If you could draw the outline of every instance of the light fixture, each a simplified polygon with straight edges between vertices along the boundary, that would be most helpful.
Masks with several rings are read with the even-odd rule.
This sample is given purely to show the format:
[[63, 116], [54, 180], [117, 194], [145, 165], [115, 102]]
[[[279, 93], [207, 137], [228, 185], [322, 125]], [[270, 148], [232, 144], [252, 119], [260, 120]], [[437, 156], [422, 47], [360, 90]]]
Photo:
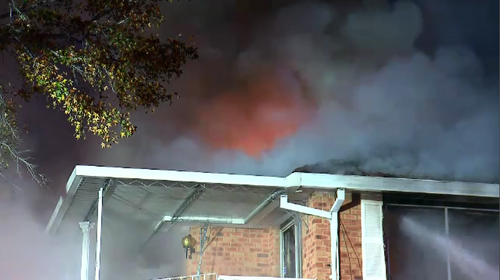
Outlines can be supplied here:
[[188, 235], [183, 237], [182, 240], [182, 245], [185, 250], [186, 258], [192, 259], [192, 253], [196, 252], [195, 251], [196, 240], [190, 235], [192, 234], [188, 234]]

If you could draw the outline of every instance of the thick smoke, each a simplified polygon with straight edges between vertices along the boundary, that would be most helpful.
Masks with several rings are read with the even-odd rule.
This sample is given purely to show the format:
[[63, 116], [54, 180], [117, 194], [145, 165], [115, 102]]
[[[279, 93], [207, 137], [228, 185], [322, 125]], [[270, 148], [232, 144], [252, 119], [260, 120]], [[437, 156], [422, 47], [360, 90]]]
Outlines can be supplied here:
[[[304, 165], [314, 165], [313, 171], [340, 172], [336, 163], [352, 164], [368, 172], [381, 172], [404, 176], [479, 181], [498, 181], [499, 158], [498, 67], [498, 44], [492, 56], [477, 55], [477, 50], [486, 46], [470, 46], [459, 30], [474, 29], [473, 42], [486, 42], [485, 37], [498, 37], [498, 2], [483, 15], [475, 1], [471, 8], [456, 2], [446, 7], [445, 1], [418, 0], [419, 6], [407, 1], [397, 1], [389, 6], [386, 1], [328, 1], [280, 1], [222, 0], [218, 1], [183, 1], [165, 5], [165, 37], [180, 33], [186, 37], [193, 34], [200, 49], [201, 60], [187, 64], [184, 76], [171, 86], [182, 94], [172, 107], [163, 107], [154, 115], [135, 114], [138, 134], [109, 150], [101, 150], [96, 139], [74, 141], [70, 127], [60, 112], [46, 111], [42, 97], [25, 106], [20, 120], [31, 125], [25, 143], [45, 173], [54, 181], [50, 187], [58, 195], [75, 164], [88, 164], [260, 174], [285, 175]], [[51, 275], [70, 258], [80, 241], [79, 233], [56, 240], [43, 236], [42, 230], [55, 204], [37, 193], [28, 203], [2, 203], [1, 211], [3, 220], [1, 236], [0, 271], [17, 279], [45, 279], [39, 275]], [[156, 269], [165, 271], [165, 276], [179, 273], [162, 264], [172, 263], [178, 254], [165, 244], [178, 244], [178, 237], [172, 237], [172, 243], [165, 242], [146, 262], [158, 261]], [[112, 265], [130, 276], [145, 278], [152, 269], [124, 271], [138, 260], [123, 259]], [[439, 17], [457, 5], [468, 13], [457, 22]], [[117, 243], [137, 242], [136, 233], [131, 231]], [[109, 254], [123, 256], [131, 248], [121, 248]], [[128, 232], [122, 225], [112, 225], [119, 233]], [[26, 208], [35, 208], [36, 214], [27, 214]], [[30, 184], [22, 183], [23, 189], [30, 189]]]
[[[421, 9], [413, 2], [399, 1], [390, 6], [384, 1], [366, 1], [365, 5], [345, 6], [307, 0], [286, 5], [281, 0], [257, 4], [243, 1], [241, 4], [217, 5], [198, 3], [177, 3], [167, 7], [167, 25], [186, 34], [196, 34], [202, 59], [189, 65], [185, 75], [174, 86], [184, 95], [170, 108], [163, 108], [156, 117], [140, 118], [138, 136], [88, 162], [117, 165], [261, 174], [285, 175], [303, 165], [321, 163], [314, 168], [337, 173], [335, 162], [351, 162], [367, 172], [380, 172], [403, 176], [480, 181], [498, 181], [498, 156], [499, 126], [497, 78], [490, 81], [478, 56], [464, 45], [446, 44], [425, 53], [414, 46], [423, 33], [424, 19]], [[191, 14], [188, 21], [178, 15]]]
[[[82, 235], [77, 221], [67, 221], [56, 235], [49, 235], [45, 233], [46, 219], [42, 219], [30, 211], [38, 201], [49, 198], [32, 185], [22, 184], [17, 179], [11, 182], [24, 187], [22, 193], [6, 184], [0, 184], [0, 221], [1, 225], [0, 236], [0, 272], [2, 279], [31, 280], [57, 280], [80, 279], [80, 256]], [[126, 280], [151, 279], [185, 274], [185, 261], [180, 239], [189, 232], [187, 227], [176, 226], [166, 234], [160, 233], [152, 239], [142, 254], [138, 254], [140, 246], [150, 232], [144, 232], [148, 227], [135, 225], [115, 219], [110, 219], [105, 213], [103, 224], [102, 279], [122, 279]], [[91, 233], [91, 271], [94, 259], [95, 227]], [[92, 270], [89, 275], [94, 275]]]
[[[0, 221], [1, 225], [0, 236], [0, 272], [3, 279], [18, 279], [22, 280], [35, 279], [59, 279], [63, 280], [65, 267], [75, 267], [78, 263], [67, 261], [71, 259], [78, 260], [78, 242], [71, 242], [71, 233], [69, 232], [58, 239], [54, 238], [43, 233], [45, 221], [38, 220], [36, 216], [30, 213], [27, 209], [33, 208], [34, 198], [40, 194], [33, 191], [23, 191], [22, 193], [9, 185], [2, 183], [0, 186]], [[21, 185], [18, 181], [13, 180], [17, 185], [29, 187], [35, 187], [28, 184]]]

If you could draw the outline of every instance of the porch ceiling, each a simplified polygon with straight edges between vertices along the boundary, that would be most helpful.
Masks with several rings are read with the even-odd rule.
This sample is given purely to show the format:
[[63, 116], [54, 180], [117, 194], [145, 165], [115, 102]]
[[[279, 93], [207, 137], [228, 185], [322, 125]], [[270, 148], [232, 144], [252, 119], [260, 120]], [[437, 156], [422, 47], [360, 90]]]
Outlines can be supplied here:
[[[105, 167], [77, 166], [68, 180], [65, 197], [61, 197], [47, 226], [47, 231], [52, 232], [56, 231], [61, 223], [68, 221], [75, 222], [93, 219], [95, 215], [98, 192], [100, 188], [104, 188], [103, 203], [103, 213], [109, 217], [145, 224], [155, 227], [159, 223], [184, 222], [195, 224], [208, 222], [213, 224], [236, 225], [243, 225], [251, 223], [252, 218], [267, 206], [272, 204], [274, 199], [283, 189], [277, 186], [252, 183], [253, 176], [248, 176], [248, 184], [231, 184], [232, 175], [223, 176], [222, 183], [212, 182], [202, 177], [207, 173], [183, 172], [184, 177], [175, 179], [151, 178], [145, 176], [131, 179], [109, 174], [100, 174], [95, 171], [104, 171]], [[126, 176], [136, 169], [116, 168], [123, 170], [122, 174]], [[269, 180], [261, 176], [264, 182]], [[154, 170], [142, 170], [147, 172]]]
[[69, 221], [74, 223], [90, 219], [95, 216], [98, 190], [104, 187], [103, 212], [113, 217], [120, 217], [127, 221], [143, 223], [156, 227], [160, 223], [170, 223], [179, 221], [188, 222], [193, 224], [209, 222], [213, 224], [238, 225], [256, 225], [272, 212], [274, 217], [277, 211], [285, 214], [275, 199], [283, 191], [293, 193], [301, 187], [305, 192], [316, 190], [330, 191], [340, 188], [353, 191], [374, 192], [393, 192], [422, 193], [495, 198], [499, 198], [499, 184], [489, 184], [409, 179], [401, 178], [390, 178], [321, 174], [312, 174], [296, 172], [286, 177], [276, 177], [159, 170], [90, 166], [76, 166], [67, 182], [65, 194], [60, 198], [47, 227], [48, 232], [55, 232], [63, 222]]

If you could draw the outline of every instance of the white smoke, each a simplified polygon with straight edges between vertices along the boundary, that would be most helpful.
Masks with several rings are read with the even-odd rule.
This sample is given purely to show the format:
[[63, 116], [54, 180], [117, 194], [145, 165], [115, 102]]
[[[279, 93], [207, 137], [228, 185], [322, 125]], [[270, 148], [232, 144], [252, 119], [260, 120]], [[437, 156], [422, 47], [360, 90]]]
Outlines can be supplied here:
[[[29, 213], [28, 209], [33, 207], [32, 192], [25, 191], [21, 193], [7, 184], [3, 183], [0, 186], [0, 221], [1, 225], [0, 236], [0, 272], [3, 279], [29, 280], [34, 279], [48, 280], [51, 279], [64, 279], [65, 269], [73, 267], [69, 259], [79, 260], [74, 250], [78, 248], [78, 243], [71, 242], [71, 232], [59, 239], [44, 234], [45, 221], [38, 221], [35, 216]], [[78, 262], [73, 263], [78, 265]]]
[[[0, 269], [1, 279], [12, 280], [71, 280], [80, 278], [80, 268], [82, 235], [79, 225], [79, 221], [66, 220], [57, 233], [52, 235], [47, 234], [45, 230], [47, 219], [40, 219], [40, 213], [34, 214], [31, 210], [36, 207], [38, 203], [46, 204], [47, 197], [42, 195], [36, 185], [20, 184], [19, 180], [12, 181], [23, 188], [22, 192], [5, 183], [0, 184]], [[146, 250], [140, 251], [139, 247], [151, 231], [145, 232], [146, 227], [114, 219], [108, 219], [105, 214], [103, 224], [102, 267], [102, 279], [121, 279], [126, 280], [149, 279], [179, 275], [185, 274], [185, 260], [181, 243], [181, 238], [188, 233], [189, 228], [181, 227], [175, 227], [166, 234], [159, 233], [150, 243]], [[95, 227], [91, 232], [90, 263], [90, 275], [93, 276], [93, 268], [96, 231]]]

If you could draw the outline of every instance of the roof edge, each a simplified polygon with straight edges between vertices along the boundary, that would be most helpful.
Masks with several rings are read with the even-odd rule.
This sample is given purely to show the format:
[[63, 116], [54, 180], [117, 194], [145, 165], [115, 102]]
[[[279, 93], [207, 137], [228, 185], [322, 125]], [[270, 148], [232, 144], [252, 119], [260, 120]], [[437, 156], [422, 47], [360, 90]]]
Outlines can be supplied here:
[[246, 175], [168, 170], [161, 170], [115, 167], [80, 165], [76, 165], [66, 184], [65, 193], [60, 197], [48, 224], [46, 228], [47, 233], [57, 230], [69, 207], [82, 179], [86, 177], [116, 179], [188, 182], [230, 185], [255, 186], [287, 189], [292, 191], [300, 188], [329, 191], [341, 188], [348, 190], [360, 192], [395, 192], [437, 194], [491, 198], [500, 198], [499, 184], [478, 183], [454, 181], [447, 181], [368, 176], [309, 173], [295, 172], [285, 177]]
[[248, 175], [218, 173], [198, 172], [187, 171], [165, 170], [138, 168], [114, 167], [82, 165], [77, 165], [74, 170], [76, 176], [89, 177], [98, 177], [114, 179], [121, 179], [163, 181], [194, 182], [205, 183], [214, 183], [232, 185], [263, 186], [283, 186], [283, 177]]
[[75, 177], [97, 177], [115, 179], [120, 179], [187, 182], [210, 183], [233, 185], [256, 186], [286, 188], [303, 188], [331, 190], [341, 188], [358, 191], [375, 192], [405, 192], [484, 197], [500, 197], [499, 184], [452, 181], [390, 177], [380, 177], [368, 176], [294, 172], [285, 177], [249, 175], [183, 171], [117, 167], [77, 165], [74, 170], [67, 185], [68, 191], [71, 179]]

